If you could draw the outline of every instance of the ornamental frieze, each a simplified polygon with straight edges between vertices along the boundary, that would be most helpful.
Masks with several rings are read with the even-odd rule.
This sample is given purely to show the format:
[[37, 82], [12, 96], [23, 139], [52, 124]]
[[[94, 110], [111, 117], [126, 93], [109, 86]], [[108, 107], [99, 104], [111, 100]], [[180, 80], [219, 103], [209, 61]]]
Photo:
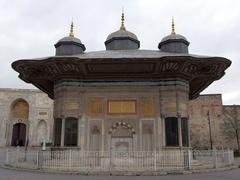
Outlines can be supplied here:
[[105, 59], [94, 59], [82, 60], [75, 57], [62, 58], [55, 58], [53, 57], [48, 59], [35, 61], [29, 60], [23, 60], [17, 61], [12, 64], [13, 68], [20, 73], [19, 77], [23, 80], [36, 86], [49, 95], [52, 99], [54, 95], [53, 89], [55, 82], [62, 79], [73, 79], [86, 81], [99, 80], [103, 81], [114, 80], [128, 80], [132, 81], [147, 80], [160, 80], [177, 78], [189, 81], [190, 90], [189, 95], [190, 99], [197, 97], [201, 91], [214, 81], [220, 78], [224, 75], [224, 71], [230, 64], [228, 60], [216, 58], [209, 58], [183, 57], [170, 57], [147, 59]]

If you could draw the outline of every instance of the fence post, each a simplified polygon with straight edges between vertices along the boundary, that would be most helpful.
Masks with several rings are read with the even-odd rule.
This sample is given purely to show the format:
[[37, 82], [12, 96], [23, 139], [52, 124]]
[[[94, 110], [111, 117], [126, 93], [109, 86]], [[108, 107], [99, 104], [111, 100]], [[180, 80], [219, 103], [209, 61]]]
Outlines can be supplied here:
[[157, 154], [155, 149], [154, 154], [154, 170], [157, 171]]
[[230, 150], [228, 147], [227, 153], [228, 151], [227, 156], [228, 154], [228, 160], [229, 164], [227, 165], [231, 165], [234, 164], [234, 159], [233, 150]]
[[187, 152], [189, 153], [187, 153], [188, 157], [188, 168], [190, 171], [191, 167], [191, 162], [192, 152], [189, 148]]
[[72, 150], [70, 148], [69, 153], [69, 171], [71, 169], [72, 159]]
[[213, 162], [214, 168], [217, 168], [217, 151], [215, 147], [212, 151], [214, 152], [212, 152], [213, 154]]
[[41, 169], [40, 168], [39, 155], [39, 149], [37, 152], [37, 169]]
[[9, 149], [6, 150], [6, 155], [5, 164], [8, 165], [9, 165]]
[[19, 162], [19, 154], [20, 150], [19, 146], [17, 146], [16, 159], [16, 164], [18, 168]]
[[110, 147], [109, 158], [109, 166], [110, 176], [112, 172], [112, 147]]

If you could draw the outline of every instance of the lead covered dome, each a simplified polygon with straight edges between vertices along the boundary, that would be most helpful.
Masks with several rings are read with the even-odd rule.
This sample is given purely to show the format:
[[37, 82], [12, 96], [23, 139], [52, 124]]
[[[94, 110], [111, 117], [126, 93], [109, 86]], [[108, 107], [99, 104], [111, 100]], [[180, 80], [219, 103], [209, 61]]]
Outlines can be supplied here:
[[135, 49], [139, 49], [140, 45], [140, 42], [135, 34], [129, 31], [127, 31], [124, 25], [124, 13], [122, 13], [121, 22], [121, 26], [119, 30], [112, 33], [108, 35], [108, 36], [105, 42], [106, 50], [118, 50]]
[[68, 55], [72, 55], [79, 54], [83, 53], [86, 49], [84, 44], [82, 44], [81, 40], [75, 37], [73, 31], [73, 23], [72, 21], [71, 26], [69, 36], [67, 36], [61, 39], [54, 45], [56, 49], [56, 54], [57, 56]]
[[190, 43], [188, 41], [184, 36], [175, 33], [175, 28], [174, 21], [172, 18], [172, 31], [170, 35], [164, 37], [161, 41], [158, 46], [159, 49], [164, 52], [177, 53], [188, 53], [188, 47]]

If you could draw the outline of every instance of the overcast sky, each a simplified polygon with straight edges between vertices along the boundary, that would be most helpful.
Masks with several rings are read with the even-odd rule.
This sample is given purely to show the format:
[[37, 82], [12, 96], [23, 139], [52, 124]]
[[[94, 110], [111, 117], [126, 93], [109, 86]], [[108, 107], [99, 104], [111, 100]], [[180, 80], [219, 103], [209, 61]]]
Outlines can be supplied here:
[[226, 71], [226, 76], [210, 85], [203, 93], [221, 93], [223, 96], [223, 104], [240, 104], [240, 9], [240, 1], [238, 0], [176, 0], [64, 0], [48, 0], [44, 1], [34, 0], [0, 0], [0, 72], [0, 88], [36, 88], [20, 80], [17, 73], [11, 69], [11, 63], [16, 60], [23, 58], [34, 58], [54, 55], [55, 51], [54, 44], [61, 38], [68, 35], [71, 21], [73, 19], [75, 26], [75, 34], [86, 45], [86, 51], [93, 51], [105, 49], [104, 42], [108, 34], [119, 29], [121, 12], [123, 6], [125, 13], [125, 25], [128, 30], [135, 33], [140, 41], [141, 45], [140, 49], [157, 49], [158, 44], [162, 38], [170, 33], [171, 27], [171, 17], [175, 17], [176, 33], [184, 35], [190, 43], [189, 52], [192, 54], [226, 57], [232, 61], [231, 67]]

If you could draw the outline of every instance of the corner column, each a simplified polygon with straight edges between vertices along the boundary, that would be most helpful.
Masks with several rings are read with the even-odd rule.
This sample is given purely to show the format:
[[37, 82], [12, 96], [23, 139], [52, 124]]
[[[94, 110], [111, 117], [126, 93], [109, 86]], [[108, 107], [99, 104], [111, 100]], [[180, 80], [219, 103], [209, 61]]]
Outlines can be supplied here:
[[178, 129], [179, 143], [179, 147], [182, 147], [182, 130], [181, 119], [181, 115], [178, 115]]
[[83, 148], [81, 146], [81, 116], [78, 116], [78, 135], [77, 146], [81, 148], [79, 149]]
[[65, 118], [62, 119], [62, 123], [61, 136], [61, 147], [64, 147], [64, 143], [65, 129]]

